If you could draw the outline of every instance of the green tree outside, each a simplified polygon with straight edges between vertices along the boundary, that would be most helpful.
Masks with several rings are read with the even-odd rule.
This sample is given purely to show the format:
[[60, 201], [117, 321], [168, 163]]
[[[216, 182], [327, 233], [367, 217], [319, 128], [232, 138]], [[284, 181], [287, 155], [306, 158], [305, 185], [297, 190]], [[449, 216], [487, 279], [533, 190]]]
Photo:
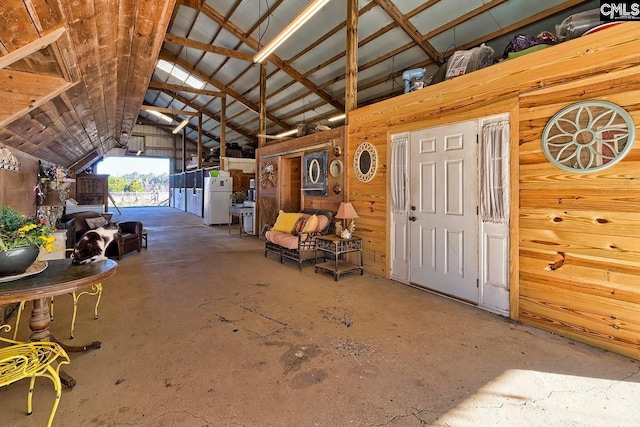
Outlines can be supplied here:
[[120, 192], [125, 191], [125, 188], [129, 185], [129, 181], [126, 179], [122, 177], [114, 176], [109, 176], [108, 181], [108, 185], [109, 191], [114, 192]]
[[129, 191], [134, 192], [144, 192], [145, 188], [142, 182], [139, 178], [136, 178], [130, 183], [128, 192]]

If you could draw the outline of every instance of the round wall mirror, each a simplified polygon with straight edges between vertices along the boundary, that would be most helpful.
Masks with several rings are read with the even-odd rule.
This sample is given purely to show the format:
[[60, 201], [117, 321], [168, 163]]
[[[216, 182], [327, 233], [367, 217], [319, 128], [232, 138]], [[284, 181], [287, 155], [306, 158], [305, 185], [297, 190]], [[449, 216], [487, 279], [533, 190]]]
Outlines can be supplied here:
[[334, 159], [330, 164], [329, 170], [332, 177], [336, 177], [340, 176], [343, 172], [343, 165], [341, 161], [337, 159]]
[[368, 142], [364, 142], [358, 146], [354, 154], [354, 171], [356, 178], [362, 182], [368, 182], [372, 180], [375, 175], [377, 168], [377, 153], [374, 146]]

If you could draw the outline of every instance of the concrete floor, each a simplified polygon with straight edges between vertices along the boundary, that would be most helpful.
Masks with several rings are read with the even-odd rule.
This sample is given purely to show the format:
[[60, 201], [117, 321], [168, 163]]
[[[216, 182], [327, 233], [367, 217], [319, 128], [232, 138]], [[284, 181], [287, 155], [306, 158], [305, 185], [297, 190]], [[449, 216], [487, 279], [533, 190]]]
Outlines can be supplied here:
[[[74, 344], [100, 338], [103, 348], [83, 354], [73, 354], [67, 370], [77, 381], [77, 387], [65, 390], [53, 425], [62, 426], [602, 426], [640, 425], [640, 362], [529, 327], [467, 305], [372, 275], [345, 275], [336, 283], [329, 274], [315, 274], [312, 266], [281, 265], [276, 258], [265, 258], [261, 239], [228, 234], [227, 226], [205, 227], [200, 218], [169, 208], [126, 208], [114, 220], [139, 219], [149, 231], [149, 249], [123, 257], [116, 274], [105, 282], [99, 320], [92, 320], [92, 296], [81, 300]], [[0, 426], [44, 426], [54, 396], [49, 381], [42, 379], [36, 385], [34, 415], [25, 416], [28, 380], [0, 388]], [[68, 336], [71, 297], [56, 298], [56, 317], [51, 329], [58, 338]]]

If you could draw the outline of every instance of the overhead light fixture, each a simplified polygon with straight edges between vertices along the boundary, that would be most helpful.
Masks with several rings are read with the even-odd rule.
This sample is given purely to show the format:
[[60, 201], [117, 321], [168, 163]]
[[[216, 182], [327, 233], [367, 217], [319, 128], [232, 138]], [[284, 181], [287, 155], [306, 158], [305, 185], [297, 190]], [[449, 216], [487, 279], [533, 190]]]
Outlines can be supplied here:
[[262, 62], [286, 40], [294, 33], [327, 3], [330, 1], [328, 0], [312, 0], [279, 34], [266, 45], [254, 56], [253, 61], [254, 63], [258, 63]]
[[346, 118], [346, 114], [342, 114], [338, 115], [328, 118], [328, 121], [333, 122], [343, 120]]
[[296, 129], [291, 129], [291, 130], [283, 132], [274, 136], [277, 138], [281, 138], [292, 135], [297, 133], [299, 131]]
[[173, 129], [172, 133], [175, 134], [176, 134], [186, 126], [189, 122], [189, 118], [185, 118], [180, 124]]

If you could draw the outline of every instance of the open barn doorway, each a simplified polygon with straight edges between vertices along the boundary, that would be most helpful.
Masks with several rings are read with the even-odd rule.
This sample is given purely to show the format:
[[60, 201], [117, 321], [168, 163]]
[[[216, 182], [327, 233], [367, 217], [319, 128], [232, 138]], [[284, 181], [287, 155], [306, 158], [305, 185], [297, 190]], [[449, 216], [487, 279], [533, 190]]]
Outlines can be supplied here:
[[97, 174], [108, 175], [109, 193], [113, 203], [118, 207], [151, 206], [169, 206], [169, 180], [170, 162], [167, 158], [122, 157], [108, 157], [96, 165]]

